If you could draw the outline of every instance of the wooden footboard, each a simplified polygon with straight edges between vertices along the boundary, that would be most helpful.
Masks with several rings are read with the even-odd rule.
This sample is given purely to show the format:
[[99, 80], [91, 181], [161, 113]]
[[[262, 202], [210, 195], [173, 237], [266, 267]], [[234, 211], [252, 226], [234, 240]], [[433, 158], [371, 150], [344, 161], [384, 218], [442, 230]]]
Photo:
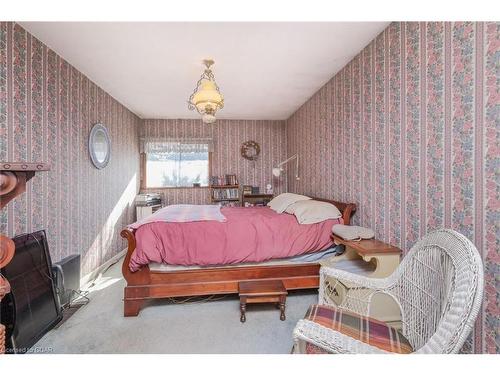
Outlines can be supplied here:
[[[128, 240], [128, 249], [122, 265], [122, 272], [127, 284], [124, 290], [124, 316], [137, 316], [142, 306], [147, 300], [158, 298], [238, 293], [238, 283], [242, 281], [257, 280], [281, 280], [287, 290], [302, 289], [314, 289], [319, 287], [319, 264], [314, 263], [258, 266], [209, 268], [162, 272], [153, 272], [147, 265], [135, 272], [131, 272], [129, 266], [131, 257], [136, 247], [136, 241], [133, 231], [124, 228], [121, 233], [122, 237]], [[314, 199], [331, 203], [337, 206], [342, 213], [343, 222], [348, 225], [356, 207], [355, 205], [323, 199], [315, 198]]]

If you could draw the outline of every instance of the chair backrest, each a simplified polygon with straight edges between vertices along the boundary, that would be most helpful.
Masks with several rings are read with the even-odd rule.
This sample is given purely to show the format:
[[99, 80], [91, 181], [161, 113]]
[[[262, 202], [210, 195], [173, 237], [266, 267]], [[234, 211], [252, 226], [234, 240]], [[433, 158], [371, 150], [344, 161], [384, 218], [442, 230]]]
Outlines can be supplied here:
[[482, 261], [476, 248], [466, 237], [452, 230], [444, 229], [429, 233], [416, 244], [404, 258], [397, 270], [389, 277], [390, 285], [388, 292], [397, 300], [401, 307], [403, 333], [417, 352], [436, 353], [456, 353], [461, 349], [474, 324], [482, 302], [484, 278]]

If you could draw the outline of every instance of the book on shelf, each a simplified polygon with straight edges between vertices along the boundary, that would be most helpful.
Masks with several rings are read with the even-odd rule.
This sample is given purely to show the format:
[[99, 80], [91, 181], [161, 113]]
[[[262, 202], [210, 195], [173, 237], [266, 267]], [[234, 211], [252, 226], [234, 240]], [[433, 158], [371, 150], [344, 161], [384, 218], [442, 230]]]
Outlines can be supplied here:
[[235, 200], [239, 199], [239, 189], [237, 188], [228, 188], [226, 189], [222, 189], [212, 190], [212, 199], [215, 200]]
[[210, 186], [219, 186], [234, 185], [238, 185], [238, 180], [236, 175], [232, 174], [225, 174], [227, 175], [214, 176], [210, 176]]
[[252, 194], [252, 186], [250, 185], [243, 185], [242, 192], [243, 195], [248, 195]]

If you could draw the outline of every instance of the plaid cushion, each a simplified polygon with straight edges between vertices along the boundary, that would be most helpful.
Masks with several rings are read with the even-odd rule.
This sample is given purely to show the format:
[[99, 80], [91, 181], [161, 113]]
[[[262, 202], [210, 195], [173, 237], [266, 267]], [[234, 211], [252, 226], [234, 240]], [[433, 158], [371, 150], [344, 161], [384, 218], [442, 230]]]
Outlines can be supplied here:
[[[312, 305], [306, 313], [305, 319], [312, 321], [327, 328], [340, 332], [340, 333], [385, 351], [403, 354], [411, 353], [413, 349], [407, 339], [403, 336], [401, 332], [378, 320], [368, 317], [361, 316], [357, 314], [330, 306], [320, 305]], [[306, 352], [312, 354], [327, 353], [325, 350], [310, 343], [306, 344]]]

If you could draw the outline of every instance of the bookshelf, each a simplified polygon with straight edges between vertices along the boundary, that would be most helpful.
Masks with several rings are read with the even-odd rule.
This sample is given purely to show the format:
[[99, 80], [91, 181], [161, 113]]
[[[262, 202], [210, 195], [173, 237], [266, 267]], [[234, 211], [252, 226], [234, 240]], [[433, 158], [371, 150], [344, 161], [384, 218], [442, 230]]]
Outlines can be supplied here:
[[237, 179], [236, 175], [224, 175], [220, 176], [210, 176], [210, 198], [212, 204], [217, 204], [221, 206], [240, 206], [240, 186]]

